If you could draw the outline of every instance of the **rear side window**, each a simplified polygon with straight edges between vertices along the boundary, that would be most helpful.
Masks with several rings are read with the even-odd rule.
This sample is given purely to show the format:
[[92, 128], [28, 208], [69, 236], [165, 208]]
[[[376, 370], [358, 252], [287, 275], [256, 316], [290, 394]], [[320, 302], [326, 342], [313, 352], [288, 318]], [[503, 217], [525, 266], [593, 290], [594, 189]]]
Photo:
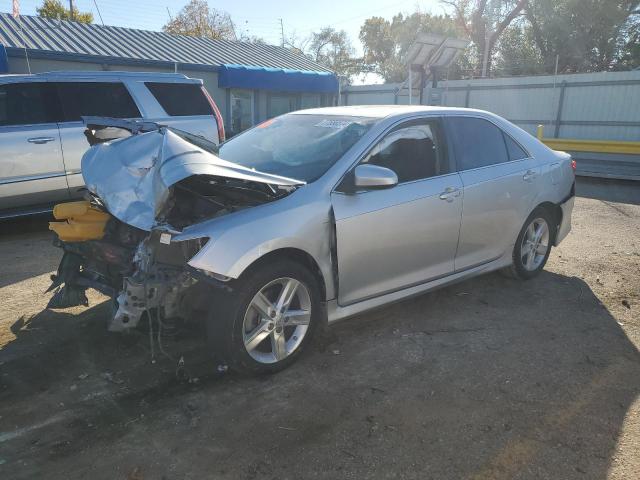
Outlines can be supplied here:
[[98, 116], [118, 118], [138, 118], [142, 116], [125, 86], [119, 82], [58, 82], [57, 87], [64, 117], [64, 121], [80, 121], [82, 116]]
[[200, 85], [196, 84], [167, 83], [145, 82], [145, 84], [169, 116], [183, 116], [212, 115], [214, 114], [211, 106], [205, 96]]
[[449, 117], [449, 123], [456, 156], [457, 166], [459, 171], [467, 170], [502, 163], [509, 160], [502, 131], [492, 123], [484, 119], [468, 117]]
[[0, 86], [0, 126], [27, 125], [50, 123], [56, 121], [54, 112], [55, 108], [55, 96], [51, 94], [49, 86], [44, 82], [30, 82], [24, 83], [7, 84]]
[[507, 134], [503, 132], [505, 142], [509, 156], [509, 160], [518, 160], [528, 158], [529, 154], [525, 152], [523, 148], [518, 144]]
[[399, 183], [414, 181], [448, 173], [444, 153], [439, 133], [439, 125], [437, 121], [421, 121], [408, 122], [387, 135], [376, 145], [363, 162], [392, 169], [397, 175]]

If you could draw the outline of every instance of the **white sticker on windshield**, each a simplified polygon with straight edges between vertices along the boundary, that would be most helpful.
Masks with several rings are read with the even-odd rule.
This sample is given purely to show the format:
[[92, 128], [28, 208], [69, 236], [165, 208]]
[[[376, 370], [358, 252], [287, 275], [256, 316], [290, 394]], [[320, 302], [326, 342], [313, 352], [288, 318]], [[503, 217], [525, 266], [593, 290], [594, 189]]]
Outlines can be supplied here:
[[354, 122], [342, 120], [327, 120], [325, 119], [314, 126], [319, 127], [338, 129], [341, 129], [346, 127], [353, 123]]

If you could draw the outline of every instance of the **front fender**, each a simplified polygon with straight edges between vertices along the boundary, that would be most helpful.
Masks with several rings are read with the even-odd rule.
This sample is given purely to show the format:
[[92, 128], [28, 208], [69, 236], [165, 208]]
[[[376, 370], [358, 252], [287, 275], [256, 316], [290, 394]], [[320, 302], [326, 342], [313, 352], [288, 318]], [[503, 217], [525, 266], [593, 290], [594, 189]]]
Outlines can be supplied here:
[[175, 236], [175, 240], [179, 241], [197, 237], [209, 237], [208, 241], [188, 263], [191, 267], [234, 279], [239, 278], [246, 269], [259, 259], [272, 252], [283, 249], [295, 249], [304, 252], [314, 259], [322, 274], [328, 299], [335, 298], [335, 290], [331, 257], [332, 224], [327, 213], [328, 209], [320, 202], [316, 204], [298, 205], [292, 208], [276, 209], [274, 204], [271, 208], [256, 207], [247, 211], [242, 215], [231, 214], [226, 222], [224, 216], [213, 224], [196, 226], [183, 234]]

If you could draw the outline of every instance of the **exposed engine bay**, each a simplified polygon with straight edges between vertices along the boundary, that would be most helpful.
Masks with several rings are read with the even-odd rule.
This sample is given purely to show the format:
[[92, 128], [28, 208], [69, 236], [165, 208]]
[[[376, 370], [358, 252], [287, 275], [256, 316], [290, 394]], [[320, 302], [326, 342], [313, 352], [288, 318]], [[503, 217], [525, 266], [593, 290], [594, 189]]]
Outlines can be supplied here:
[[159, 125], [125, 120], [86, 118], [86, 136], [91, 146], [82, 158], [82, 171], [88, 191], [85, 200], [57, 205], [54, 210], [55, 221], [49, 227], [58, 234], [54, 243], [65, 251], [59, 267], [48, 291], [55, 291], [47, 308], [65, 308], [88, 304], [86, 289], [93, 288], [113, 299], [114, 312], [109, 324], [110, 331], [123, 331], [137, 327], [143, 317], [163, 319], [187, 318], [196, 306], [198, 286], [203, 279], [215, 281], [215, 273], [197, 271], [187, 263], [209, 241], [207, 237], [178, 241], [172, 238], [188, 226], [282, 198], [296, 189], [303, 182], [254, 171], [221, 159], [215, 155], [218, 146], [199, 137]]

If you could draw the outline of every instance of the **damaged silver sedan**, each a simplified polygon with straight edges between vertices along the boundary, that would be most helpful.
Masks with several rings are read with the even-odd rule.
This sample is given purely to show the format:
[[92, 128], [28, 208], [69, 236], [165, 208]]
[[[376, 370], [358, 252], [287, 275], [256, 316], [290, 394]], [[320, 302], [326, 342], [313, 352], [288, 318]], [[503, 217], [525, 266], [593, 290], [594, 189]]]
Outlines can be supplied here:
[[117, 332], [135, 328], [142, 322], [159, 327], [177, 319], [190, 320], [205, 312], [210, 344], [218, 360], [241, 371], [272, 372], [287, 366], [302, 353], [316, 331], [330, 322], [485, 272], [501, 269], [520, 279], [530, 279], [542, 270], [552, 248], [569, 233], [574, 191], [574, 163], [566, 153], [552, 151], [524, 131], [495, 115], [475, 110], [426, 107], [336, 107], [295, 112], [265, 122], [219, 146], [202, 139], [167, 127], [119, 120], [86, 119], [90, 149], [83, 158], [82, 170], [89, 195], [86, 201], [58, 205], [53, 213], [59, 221], [51, 224], [65, 253], [50, 290], [55, 290], [50, 308], [87, 304], [86, 289], [94, 288], [113, 298], [114, 310], [109, 329]]

